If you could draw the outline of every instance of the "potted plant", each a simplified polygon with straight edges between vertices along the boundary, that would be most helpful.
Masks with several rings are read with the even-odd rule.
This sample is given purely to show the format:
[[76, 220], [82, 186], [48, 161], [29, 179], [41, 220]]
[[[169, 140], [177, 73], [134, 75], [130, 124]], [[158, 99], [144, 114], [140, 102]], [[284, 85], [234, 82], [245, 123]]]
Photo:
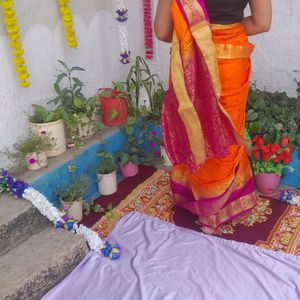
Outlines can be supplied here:
[[55, 190], [55, 194], [59, 199], [62, 207], [66, 211], [69, 218], [72, 218], [79, 222], [82, 220], [83, 214], [83, 197], [90, 183], [90, 181], [88, 177], [84, 175], [79, 176], [73, 175], [70, 183], [65, 183], [60, 186]]
[[260, 192], [264, 194], [270, 194], [276, 191], [279, 184], [282, 173], [283, 168], [287, 166], [292, 160], [292, 155], [293, 147], [289, 145], [289, 141], [287, 136], [282, 137], [278, 143], [278, 139], [273, 143], [268, 143], [260, 136], [258, 135], [253, 138], [253, 143], [251, 159], [257, 187]]
[[65, 136], [64, 123], [61, 117], [62, 113], [61, 109], [57, 109], [52, 111], [49, 111], [45, 108], [37, 104], [33, 104], [32, 106], [34, 110], [33, 114], [29, 118], [29, 126], [31, 131], [37, 133], [41, 135], [48, 134], [52, 144], [52, 149], [46, 152], [47, 157], [53, 157], [61, 154], [66, 151], [66, 141]]
[[127, 90], [129, 94], [129, 101], [130, 105], [140, 109], [143, 115], [149, 115], [153, 118], [160, 118], [162, 104], [162, 100], [165, 93], [162, 83], [159, 79], [158, 75], [152, 73], [148, 65], [145, 60], [141, 57], [137, 55], [134, 65], [130, 69], [126, 80]]
[[40, 135], [34, 134], [36, 133], [32, 133], [27, 136], [18, 140], [13, 146], [13, 151], [6, 150], [5, 154], [9, 159], [13, 161], [14, 166], [12, 168], [13, 172], [20, 173], [26, 169], [33, 170], [37, 170], [43, 167], [47, 166], [48, 162], [46, 152], [47, 151], [51, 150], [53, 146], [49, 137], [47, 134]]
[[98, 104], [96, 97], [85, 98], [82, 92], [84, 85], [82, 81], [75, 77], [74, 72], [86, 71], [82, 68], [77, 66], [70, 67], [59, 59], [58, 61], [63, 68], [63, 70], [58, 70], [57, 78], [54, 84], [54, 88], [57, 94], [56, 98], [50, 101], [49, 103], [53, 103], [62, 109], [62, 116], [73, 142], [78, 146], [82, 145], [83, 140], [92, 136], [97, 129], [95, 124], [97, 110], [96, 108]]
[[100, 159], [100, 160], [97, 166], [97, 170], [96, 172], [98, 184], [98, 189], [100, 194], [105, 195], [109, 195], [115, 193], [117, 190], [117, 180], [116, 165], [112, 154], [108, 152], [104, 151], [101, 151], [97, 153], [97, 155]]
[[120, 82], [113, 82], [114, 88], [100, 88], [98, 91], [98, 95], [102, 113], [102, 121], [104, 125], [110, 127], [122, 125], [126, 123], [127, 119], [127, 103], [128, 95], [125, 89], [125, 85]]

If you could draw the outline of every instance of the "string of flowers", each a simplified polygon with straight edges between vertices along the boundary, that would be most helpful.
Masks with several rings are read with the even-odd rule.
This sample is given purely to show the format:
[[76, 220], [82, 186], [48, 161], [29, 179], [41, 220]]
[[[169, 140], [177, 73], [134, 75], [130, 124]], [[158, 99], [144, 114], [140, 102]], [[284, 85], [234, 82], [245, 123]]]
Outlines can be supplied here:
[[153, 59], [153, 39], [152, 20], [152, 13], [151, 0], [143, 0], [144, 16], [144, 26], [145, 44], [146, 58], [149, 59]]
[[63, 228], [73, 233], [82, 235], [86, 239], [90, 249], [97, 253], [102, 252], [104, 256], [108, 257], [113, 260], [118, 259], [120, 255], [120, 248], [118, 244], [111, 245], [109, 242], [105, 242], [92, 230], [81, 224], [78, 226], [76, 220], [67, 217], [66, 211], [61, 212], [49, 202], [47, 198], [36, 190], [28, 185], [28, 184], [18, 179], [12, 177], [7, 170], [0, 169], [0, 194], [5, 192], [13, 194], [16, 198], [29, 200], [35, 208], [52, 222], [53, 222], [56, 228]]
[[25, 88], [30, 86], [29, 75], [26, 65], [24, 57], [24, 50], [23, 50], [19, 32], [18, 19], [17, 21], [16, 13], [14, 7], [14, 0], [0, 0], [0, 4], [2, 8], [3, 13], [4, 21], [10, 42], [10, 45], [13, 51], [12, 53], [14, 57], [13, 60], [15, 67], [16, 71], [18, 74], [18, 78], [20, 82], [20, 86]]
[[60, 9], [61, 17], [62, 15], [63, 24], [65, 31], [66, 38], [68, 46], [72, 48], [76, 48], [78, 44], [76, 39], [74, 27], [72, 14], [71, 10], [69, 6], [69, 0], [58, 0], [59, 5]]
[[120, 43], [121, 48], [120, 57], [120, 61], [122, 64], [126, 64], [130, 63], [130, 52], [128, 48], [128, 30], [127, 26], [128, 16], [128, 10], [125, 6], [125, 0], [119, 0], [117, 6], [115, 19], [117, 20], [118, 24]]

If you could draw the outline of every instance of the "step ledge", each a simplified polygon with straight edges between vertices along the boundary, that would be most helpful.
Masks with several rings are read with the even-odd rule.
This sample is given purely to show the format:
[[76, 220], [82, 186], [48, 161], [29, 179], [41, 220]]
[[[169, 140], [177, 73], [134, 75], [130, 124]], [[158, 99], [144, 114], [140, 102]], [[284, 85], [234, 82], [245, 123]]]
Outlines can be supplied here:
[[49, 227], [34, 235], [4, 255], [0, 256], [0, 299], [18, 299], [29, 300], [39, 299], [48, 291], [66, 277], [83, 258], [87, 254], [88, 250], [85, 240], [81, 237], [73, 234], [62, 229], [58, 229]]

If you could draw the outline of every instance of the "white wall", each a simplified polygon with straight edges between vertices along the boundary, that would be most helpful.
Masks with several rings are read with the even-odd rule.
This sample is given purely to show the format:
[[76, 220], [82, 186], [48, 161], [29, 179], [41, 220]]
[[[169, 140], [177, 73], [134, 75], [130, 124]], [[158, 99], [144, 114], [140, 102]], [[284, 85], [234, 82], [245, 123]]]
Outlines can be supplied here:
[[[72, 65], [79, 65], [87, 70], [81, 77], [86, 84], [84, 91], [87, 96], [94, 95], [99, 87], [110, 87], [113, 80], [124, 80], [129, 67], [121, 64], [119, 60], [120, 48], [117, 23], [114, 18], [114, 13], [116, 1], [108, 0], [82, 0], [70, 1], [74, 18], [76, 35], [78, 40], [78, 46], [76, 50], [67, 47], [58, 7], [56, 0], [15, 0], [18, 19], [25, 52], [26, 61], [30, 75], [31, 87], [26, 89], [20, 88], [12, 61], [11, 51], [3, 23], [2, 15], [0, 10], [0, 117], [1, 121], [0, 132], [0, 151], [6, 146], [12, 145], [18, 137], [26, 133], [27, 129], [26, 123], [27, 119], [26, 113], [30, 112], [32, 103], [46, 104], [48, 100], [53, 98], [54, 94], [53, 84], [55, 79], [54, 75], [58, 66], [57, 59], [61, 59]], [[127, 0], [129, 12], [129, 46], [133, 58], [137, 55], [144, 55], [143, 30], [143, 18], [142, 1], [134, 0]], [[161, 70], [159, 60], [154, 60], [153, 65], [153, 71]], [[4, 156], [0, 154], [0, 166], [6, 166], [7, 162]], [[168, 68], [164, 72], [167, 77]]]
[[300, 0], [272, 0], [273, 10], [273, 18], [271, 30], [264, 34], [250, 38], [251, 42], [255, 44], [256, 48], [253, 55], [253, 67], [252, 82], [256, 83], [257, 87], [272, 91], [285, 91], [292, 96], [296, 96], [296, 84], [293, 79], [300, 81]]
[[[94, 95], [98, 87], [110, 86], [112, 80], [123, 79], [129, 67], [118, 63], [119, 53], [119, 43], [117, 26], [114, 16], [115, 0], [82, 0], [70, 1], [73, 12], [76, 32], [79, 44], [76, 50], [67, 47], [56, 0], [15, 0], [17, 14], [21, 31], [27, 66], [31, 76], [31, 88], [21, 89], [18, 83], [12, 62], [11, 52], [1, 16], [0, 17], [0, 117], [1, 121], [0, 132], [0, 150], [14, 143], [17, 138], [26, 132], [26, 113], [30, 111], [31, 103], [40, 103], [44, 105], [54, 96], [53, 86], [55, 70], [57, 66], [56, 59], [61, 59], [72, 65], [78, 65], [84, 67], [87, 71], [82, 77], [86, 84], [85, 92], [86, 96]], [[294, 78], [300, 79], [300, 9], [299, 0], [273, 0], [273, 24], [270, 32], [250, 39], [257, 46], [253, 58], [253, 72], [252, 81], [256, 83], [258, 87], [273, 91], [286, 91], [291, 95], [295, 95], [295, 87]], [[143, 35], [143, 19], [142, 0], [127, 0], [130, 15], [129, 22], [129, 47], [132, 52], [132, 57], [144, 54]], [[156, 41], [155, 46], [156, 56], [152, 64], [153, 71], [157, 73], [166, 81], [168, 77], [169, 46]], [[5, 166], [6, 162], [4, 157], [0, 155], [0, 166]]]

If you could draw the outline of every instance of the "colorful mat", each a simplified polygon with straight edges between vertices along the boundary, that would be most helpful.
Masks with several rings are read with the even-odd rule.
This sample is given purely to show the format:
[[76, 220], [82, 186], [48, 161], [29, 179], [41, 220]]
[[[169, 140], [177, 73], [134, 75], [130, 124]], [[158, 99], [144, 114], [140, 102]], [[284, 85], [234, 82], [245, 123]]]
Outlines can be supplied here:
[[[255, 244], [264, 248], [300, 255], [300, 207], [289, 206], [273, 199], [259, 198], [259, 202], [258, 206], [248, 213], [232, 222], [221, 227], [215, 235], [226, 239]], [[169, 186], [169, 173], [163, 170], [157, 170], [143, 182], [138, 185], [129, 193], [127, 197], [116, 206], [111, 217], [103, 216], [92, 228], [103, 237], [107, 236], [123, 216], [132, 211], [137, 211], [141, 213], [160, 218], [162, 220], [187, 228], [200, 231], [200, 227], [197, 222], [197, 217], [185, 210], [177, 207], [173, 207]]]

